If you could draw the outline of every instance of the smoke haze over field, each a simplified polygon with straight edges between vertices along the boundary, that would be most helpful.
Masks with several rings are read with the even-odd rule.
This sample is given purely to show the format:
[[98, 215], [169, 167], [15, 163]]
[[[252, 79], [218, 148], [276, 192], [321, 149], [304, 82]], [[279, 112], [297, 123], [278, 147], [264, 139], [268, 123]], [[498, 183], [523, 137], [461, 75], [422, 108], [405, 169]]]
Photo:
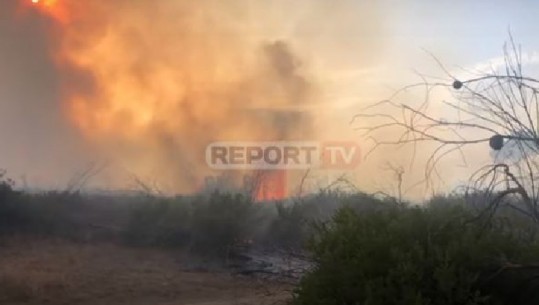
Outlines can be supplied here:
[[[512, 11], [496, 22], [507, 22], [483, 37], [482, 45], [493, 48], [487, 52], [470, 54], [463, 60], [454, 60], [463, 50], [459, 46], [480, 36], [479, 31], [443, 40], [427, 30], [411, 14], [416, 11], [427, 20], [444, 15], [438, 29], [442, 30], [458, 17], [463, 19], [454, 29], [467, 29], [467, 8], [447, 8], [443, 13], [421, 1], [407, 7], [387, 1], [320, 0], [284, 1], [237, 0], [233, 1], [127, 0], [43, 0], [37, 4], [23, 0], [4, 0], [0, 5], [0, 168], [6, 168], [15, 179], [23, 177], [33, 186], [62, 188], [75, 173], [92, 161], [107, 161], [111, 168], [95, 179], [96, 185], [122, 188], [129, 185], [131, 174], [156, 181], [163, 189], [174, 192], [188, 192], [198, 189], [205, 175], [211, 174], [204, 162], [204, 148], [212, 141], [249, 140], [344, 139], [357, 138], [348, 122], [351, 116], [363, 106], [385, 97], [394, 89], [411, 79], [410, 67], [420, 69], [424, 64], [417, 54], [428, 58], [418, 49], [424, 46], [451, 63], [467, 65], [499, 53]], [[391, 154], [381, 153], [369, 164], [364, 164], [362, 170], [372, 172]], [[368, 187], [370, 182], [358, 179]]]

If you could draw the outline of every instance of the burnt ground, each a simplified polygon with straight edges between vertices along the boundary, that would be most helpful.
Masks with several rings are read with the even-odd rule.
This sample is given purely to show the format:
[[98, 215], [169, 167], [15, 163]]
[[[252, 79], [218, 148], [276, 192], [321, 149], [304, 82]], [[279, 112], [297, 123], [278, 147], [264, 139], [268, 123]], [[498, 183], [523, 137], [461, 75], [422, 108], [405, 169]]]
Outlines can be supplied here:
[[116, 305], [128, 304], [169, 305], [181, 304], [186, 305], [270, 304], [274, 305], [285, 304], [290, 300], [293, 287], [292, 283], [269, 277], [262, 277], [257, 274], [259, 270], [242, 269], [238, 272], [225, 269], [220, 270], [213, 268], [193, 268], [193, 262], [198, 259], [181, 252], [152, 249], [131, 248], [112, 243], [79, 243], [62, 240], [25, 238], [10, 238], [0, 243], [0, 304], [66, 304], [75, 305], [79, 304]]

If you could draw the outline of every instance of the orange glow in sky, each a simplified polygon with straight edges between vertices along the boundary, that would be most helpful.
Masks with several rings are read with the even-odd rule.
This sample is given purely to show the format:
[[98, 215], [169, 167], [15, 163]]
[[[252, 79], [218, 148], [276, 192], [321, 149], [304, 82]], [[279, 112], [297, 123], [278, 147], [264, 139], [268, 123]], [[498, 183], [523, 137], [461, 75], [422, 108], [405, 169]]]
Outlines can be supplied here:
[[56, 20], [63, 23], [67, 22], [69, 20], [67, 10], [61, 0], [31, 0], [31, 3], [39, 8], [40, 11], [52, 17]]

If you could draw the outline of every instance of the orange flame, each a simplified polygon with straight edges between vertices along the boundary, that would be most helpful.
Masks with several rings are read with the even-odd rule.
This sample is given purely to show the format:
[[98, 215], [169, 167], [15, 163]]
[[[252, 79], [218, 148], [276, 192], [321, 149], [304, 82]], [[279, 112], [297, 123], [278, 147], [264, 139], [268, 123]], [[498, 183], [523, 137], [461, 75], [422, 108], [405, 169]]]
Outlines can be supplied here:
[[69, 18], [68, 11], [64, 3], [60, 0], [30, 0], [32, 4], [36, 7], [43, 13], [52, 17], [59, 22], [64, 23], [69, 22]]
[[[245, 35], [246, 24], [237, 22], [236, 17], [243, 14], [222, 13], [230, 6], [219, 1], [197, 2], [182, 1], [128, 0], [34, 0], [39, 9], [59, 22], [55, 38], [54, 55], [63, 74], [65, 112], [69, 119], [90, 142], [100, 148], [108, 158], [120, 160], [123, 167], [142, 176], [157, 176], [168, 184], [162, 187], [177, 192], [193, 191], [210, 171], [204, 160], [205, 147], [211, 142], [221, 140], [279, 140], [304, 135], [306, 124], [295, 114], [267, 110], [272, 107], [281, 108], [304, 104], [313, 97], [309, 80], [304, 76], [300, 64], [286, 42], [261, 40], [254, 35]], [[284, 197], [283, 186], [276, 191], [264, 191], [267, 198]]]
[[281, 200], [287, 198], [287, 172], [283, 170], [279, 170], [275, 171], [265, 171], [260, 174], [256, 189], [255, 190], [255, 199], [260, 202], [262, 201]]

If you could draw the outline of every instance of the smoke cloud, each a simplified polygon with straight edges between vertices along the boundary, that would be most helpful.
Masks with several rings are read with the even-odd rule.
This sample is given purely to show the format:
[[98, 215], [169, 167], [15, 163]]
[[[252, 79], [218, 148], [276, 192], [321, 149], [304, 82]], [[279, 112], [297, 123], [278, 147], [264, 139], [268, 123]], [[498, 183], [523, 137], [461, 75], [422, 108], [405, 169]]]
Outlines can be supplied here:
[[204, 162], [204, 149], [211, 141], [317, 139], [325, 128], [319, 125], [328, 110], [311, 111], [315, 105], [324, 104], [322, 76], [328, 67], [348, 64], [352, 57], [358, 57], [360, 62], [372, 63], [380, 45], [371, 39], [383, 30], [377, 8], [372, 4], [359, 5], [353, 1], [300, 1], [296, 2], [280, 1], [269, 3], [245, 0], [229, 1], [206, 0], [202, 1], [50, 0], [34, 6], [29, 2], [9, 0], [2, 14], [0, 37], [5, 44], [0, 53], [2, 92], [2, 131], [4, 162], [17, 173], [32, 175], [35, 182], [66, 181], [81, 164], [97, 160], [109, 160], [115, 169], [102, 175], [101, 182], [110, 187], [123, 187], [130, 174], [157, 180], [162, 187], [173, 192], [189, 192], [198, 189], [205, 175], [211, 174]]

